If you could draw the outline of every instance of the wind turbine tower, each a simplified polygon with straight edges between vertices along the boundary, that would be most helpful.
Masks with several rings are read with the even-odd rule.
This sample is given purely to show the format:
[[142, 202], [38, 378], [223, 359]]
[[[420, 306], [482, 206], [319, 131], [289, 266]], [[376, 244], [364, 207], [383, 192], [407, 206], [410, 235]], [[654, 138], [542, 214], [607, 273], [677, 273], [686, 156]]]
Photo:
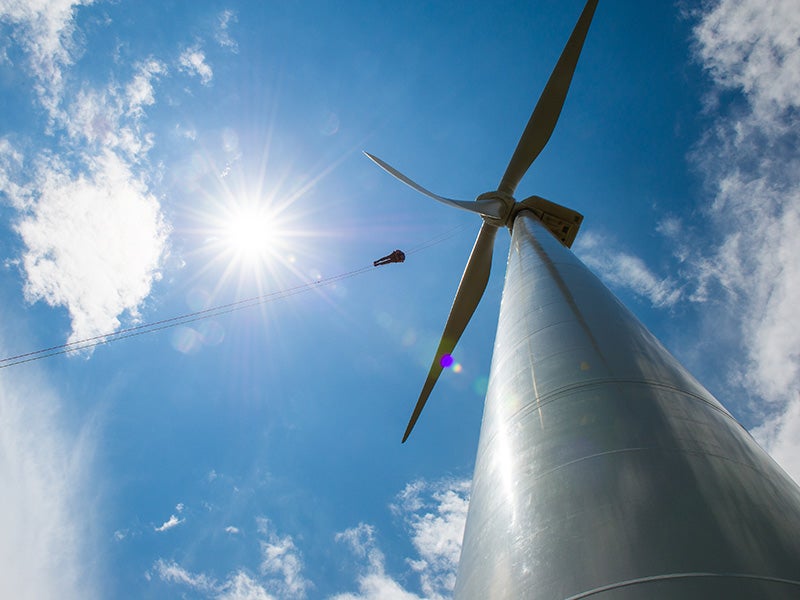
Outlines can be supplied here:
[[513, 196], [519, 182], [549, 140], [561, 111], [598, 0], [588, 1], [539, 99], [497, 190], [468, 201], [451, 200], [430, 192], [373, 155], [368, 157], [394, 176], [432, 199], [479, 214], [484, 219], [454, 300], [436, 355], [404, 436], [405, 443], [443, 368], [441, 359], [452, 352], [480, 300], [489, 277], [495, 233], [503, 226], [511, 230], [511, 245], [454, 598], [462, 599], [709, 599], [713, 598], [800, 599], [800, 489], [727, 411], [569, 250], [583, 218], [578, 213], [535, 196], [516, 203]]

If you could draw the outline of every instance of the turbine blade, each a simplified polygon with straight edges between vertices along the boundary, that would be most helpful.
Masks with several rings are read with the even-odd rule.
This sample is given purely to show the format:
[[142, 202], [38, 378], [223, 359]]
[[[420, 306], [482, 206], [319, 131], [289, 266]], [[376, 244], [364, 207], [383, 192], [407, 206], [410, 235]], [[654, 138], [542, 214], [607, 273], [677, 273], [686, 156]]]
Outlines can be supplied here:
[[504, 207], [502, 202], [498, 200], [474, 201], [462, 201], [445, 198], [431, 192], [404, 175], [377, 157], [366, 152], [364, 153], [367, 157], [384, 170], [396, 178], [417, 191], [433, 199], [445, 204], [485, 216], [500, 218]]
[[558, 120], [590, 25], [599, 0], [588, 0], [568, 41], [537, 103], [497, 190], [513, 195], [520, 181], [532, 163], [538, 156], [548, 142]]
[[414, 426], [431, 392], [443, 369], [441, 361], [443, 356], [451, 354], [467, 325], [480, 301], [486, 287], [490, 274], [494, 241], [498, 227], [484, 223], [480, 230], [463, 274], [438, 348], [424, 385], [405, 432], [402, 441], [405, 442]]

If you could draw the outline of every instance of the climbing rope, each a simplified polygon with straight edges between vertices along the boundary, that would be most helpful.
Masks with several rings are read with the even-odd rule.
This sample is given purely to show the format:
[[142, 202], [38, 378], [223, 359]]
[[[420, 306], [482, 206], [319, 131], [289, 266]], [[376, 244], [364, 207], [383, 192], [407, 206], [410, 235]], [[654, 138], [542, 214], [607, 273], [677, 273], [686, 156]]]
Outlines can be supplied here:
[[[293, 296], [313, 289], [330, 285], [362, 274], [375, 268], [370, 265], [344, 273], [264, 294], [169, 318], [141, 324], [111, 332], [0, 359], [0, 370], [58, 355], [72, 353], [117, 341], [216, 317]], [[413, 254], [445, 241], [456, 235], [465, 226], [461, 225], [436, 236], [409, 250], [406, 254]]]

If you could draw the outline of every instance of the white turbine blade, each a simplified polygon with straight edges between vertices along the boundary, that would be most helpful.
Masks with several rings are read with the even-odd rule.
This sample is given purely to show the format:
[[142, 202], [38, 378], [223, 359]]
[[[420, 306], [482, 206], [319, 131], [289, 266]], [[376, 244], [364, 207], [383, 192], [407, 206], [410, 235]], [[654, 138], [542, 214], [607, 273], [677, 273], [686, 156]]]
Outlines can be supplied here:
[[433, 199], [445, 204], [485, 216], [500, 218], [503, 212], [504, 206], [501, 201], [491, 199], [484, 201], [462, 201], [445, 198], [431, 192], [404, 175], [377, 157], [366, 152], [363, 152], [367, 157], [387, 172], [396, 178], [417, 191]]
[[414, 426], [431, 392], [443, 369], [441, 361], [443, 356], [451, 354], [479, 303], [486, 287], [490, 274], [493, 250], [497, 227], [484, 223], [479, 232], [461, 280], [438, 348], [426, 380], [403, 437], [402, 441], [405, 442]]
[[599, 0], [588, 0], [579, 19], [537, 103], [498, 188], [499, 191], [512, 195], [520, 181], [532, 163], [538, 156], [548, 142], [558, 120], [590, 25]]

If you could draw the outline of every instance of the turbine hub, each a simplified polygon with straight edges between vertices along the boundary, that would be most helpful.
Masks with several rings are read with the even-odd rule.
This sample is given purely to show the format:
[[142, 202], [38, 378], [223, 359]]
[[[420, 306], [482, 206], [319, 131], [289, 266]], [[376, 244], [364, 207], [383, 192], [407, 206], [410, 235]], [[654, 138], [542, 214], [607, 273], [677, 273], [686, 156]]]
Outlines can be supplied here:
[[513, 208], [516, 202], [512, 195], [501, 191], [497, 190], [484, 193], [478, 196], [475, 201], [479, 203], [484, 202], [489, 202], [496, 203], [497, 201], [501, 202], [503, 207], [500, 216], [496, 218], [494, 217], [483, 215], [482, 218], [488, 224], [500, 227], [505, 226], [508, 222], [513, 212]]

